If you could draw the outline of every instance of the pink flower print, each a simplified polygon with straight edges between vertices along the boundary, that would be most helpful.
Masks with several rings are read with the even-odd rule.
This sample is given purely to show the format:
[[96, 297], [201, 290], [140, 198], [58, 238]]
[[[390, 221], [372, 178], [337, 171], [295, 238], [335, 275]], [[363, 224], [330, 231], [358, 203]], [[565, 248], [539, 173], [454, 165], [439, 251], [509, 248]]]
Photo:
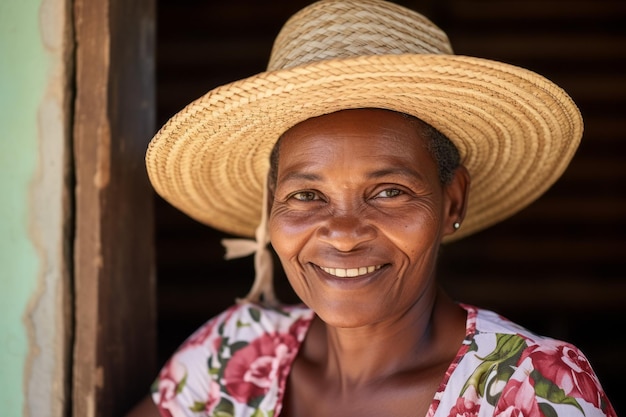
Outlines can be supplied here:
[[210, 381], [210, 385], [209, 389], [208, 398], [206, 402], [205, 410], [207, 413], [207, 415], [213, 415], [215, 408], [219, 403], [221, 398], [220, 385], [212, 379]]
[[159, 383], [158, 400], [157, 405], [163, 416], [167, 417], [175, 415], [187, 415], [183, 411], [188, 408], [194, 411], [206, 411], [210, 416], [221, 400], [221, 394], [220, 385], [213, 379], [208, 380], [209, 386], [205, 390], [199, 390], [198, 397], [194, 396], [183, 401], [179, 398], [186, 389], [188, 382], [188, 378], [192, 378], [183, 364], [176, 360], [178, 356], [174, 356], [166, 365], [162, 370], [159, 376]]
[[210, 336], [215, 326], [215, 322], [212, 321], [205, 324], [190, 336], [181, 348], [184, 349], [189, 347], [203, 344]]
[[477, 417], [480, 407], [478, 396], [475, 387], [471, 385], [465, 392], [463, 396], [458, 398], [455, 405], [453, 406], [448, 415], [448, 417]]
[[588, 361], [576, 348], [566, 344], [553, 342], [551, 346], [546, 346], [531, 348], [527, 355], [531, 358], [534, 368], [544, 377], [562, 389], [566, 395], [577, 398], [581, 398], [597, 407], [600, 407], [601, 401], [600, 395], [601, 389]]
[[224, 374], [225, 385], [229, 394], [238, 401], [247, 403], [267, 393], [272, 385], [276, 383], [279, 372], [294, 354], [297, 343], [293, 335], [266, 334], [254, 340], [246, 346], [236, 351], [228, 362]]
[[308, 330], [310, 325], [311, 319], [307, 319], [301, 318], [293, 323], [290, 328], [289, 332], [297, 341], [302, 342], [306, 336]]
[[159, 375], [158, 394], [158, 400], [157, 405], [163, 416], [167, 417], [180, 412], [180, 408], [176, 400], [176, 397], [186, 383], [187, 373], [186, 368], [181, 364], [174, 357], [164, 366]]
[[529, 379], [527, 378], [522, 381], [511, 379], [504, 389], [496, 407], [495, 416], [498, 417], [545, 417], [541, 411], [537, 402], [534, 388], [531, 384]]

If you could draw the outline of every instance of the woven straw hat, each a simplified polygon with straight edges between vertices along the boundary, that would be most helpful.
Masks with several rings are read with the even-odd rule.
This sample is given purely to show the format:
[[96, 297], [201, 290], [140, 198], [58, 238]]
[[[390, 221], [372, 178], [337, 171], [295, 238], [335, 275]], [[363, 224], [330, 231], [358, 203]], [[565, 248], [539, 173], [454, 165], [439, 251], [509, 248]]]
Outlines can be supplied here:
[[421, 15], [395, 4], [377, 0], [329, 0], [316, 3], [295, 14], [285, 25], [275, 41], [267, 72], [216, 88], [190, 104], [168, 121], [151, 141], [146, 158], [149, 177], [157, 192], [166, 200], [196, 220], [231, 234], [252, 237], [261, 219], [264, 182], [268, 172], [270, 152], [280, 135], [294, 125], [309, 118], [349, 108], [385, 108], [413, 115], [425, 121], [450, 138], [460, 152], [462, 164], [469, 170], [472, 181], [467, 212], [463, 225], [450, 239], [458, 239], [507, 218], [539, 197], [562, 174], [576, 150], [582, 134], [582, 119], [576, 106], [563, 90], [538, 74], [515, 66], [479, 58], [453, 55], [446, 34]]

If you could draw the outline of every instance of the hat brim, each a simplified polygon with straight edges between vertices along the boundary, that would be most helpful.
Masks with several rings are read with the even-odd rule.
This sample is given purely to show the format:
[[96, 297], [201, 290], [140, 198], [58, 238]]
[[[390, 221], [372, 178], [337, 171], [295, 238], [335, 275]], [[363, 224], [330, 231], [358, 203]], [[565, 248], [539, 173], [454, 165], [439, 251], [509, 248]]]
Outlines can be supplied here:
[[146, 156], [147, 171], [155, 190], [167, 201], [199, 222], [235, 235], [253, 237], [260, 220], [264, 181], [268, 171], [270, 152], [281, 134], [294, 125], [309, 118], [349, 108], [384, 108], [413, 115], [428, 123], [450, 138], [460, 152], [462, 164], [468, 169], [472, 182], [466, 216], [460, 229], [446, 240], [459, 239], [507, 218], [532, 202], [548, 189], [564, 171], [574, 154], [582, 135], [583, 126], [580, 112], [567, 94], [552, 82], [531, 71], [507, 64], [479, 58], [451, 55], [382, 55], [316, 62], [303, 66], [260, 74], [216, 88], [187, 106], [166, 123], [151, 141]]

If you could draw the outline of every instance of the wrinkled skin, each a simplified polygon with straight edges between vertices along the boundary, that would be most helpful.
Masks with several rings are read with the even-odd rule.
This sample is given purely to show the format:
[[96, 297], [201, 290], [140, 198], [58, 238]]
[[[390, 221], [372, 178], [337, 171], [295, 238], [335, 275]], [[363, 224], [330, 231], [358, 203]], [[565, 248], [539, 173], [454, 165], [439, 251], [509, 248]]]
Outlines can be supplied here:
[[455, 232], [453, 224], [463, 220], [469, 180], [465, 167], [458, 168], [448, 185], [440, 183], [437, 166], [419, 129], [400, 114], [384, 110], [360, 109], [342, 111], [302, 122], [285, 133], [280, 142], [276, 181], [270, 189], [271, 204], [269, 222], [270, 240], [280, 259], [290, 283], [302, 301], [317, 314], [292, 369], [285, 396], [285, 407], [280, 416], [334, 416], [425, 415], [440, 382], [464, 337], [465, 314], [439, 290], [435, 277], [435, 264], [442, 237]]
[[[437, 166], [417, 128], [397, 113], [382, 110], [361, 109], [340, 112], [308, 120], [290, 129], [281, 140], [277, 181], [270, 216], [270, 231], [271, 241], [280, 258], [291, 284], [301, 299], [328, 323], [338, 327], [357, 327], [397, 319], [418, 302], [430, 303], [436, 292], [434, 272], [437, 253], [442, 237], [454, 231], [452, 224], [462, 219], [467, 178], [460, 174], [448, 187], [439, 183]], [[355, 273], [368, 267], [376, 271], [354, 278], [336, 277], [331, 274]]]

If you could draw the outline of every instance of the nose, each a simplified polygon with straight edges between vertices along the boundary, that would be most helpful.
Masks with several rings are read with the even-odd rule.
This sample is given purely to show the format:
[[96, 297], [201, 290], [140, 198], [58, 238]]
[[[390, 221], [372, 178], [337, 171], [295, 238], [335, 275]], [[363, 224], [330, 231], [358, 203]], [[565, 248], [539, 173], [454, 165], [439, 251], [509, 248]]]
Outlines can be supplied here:
[[349, 252], [356, 249], [361, 245], [376, 238], [376, 229], [359, 213], [335, 213], [329, 215], [326, 221], [317, 229], [317, 238], [330, 245], [339, 251], [344, 252]]

